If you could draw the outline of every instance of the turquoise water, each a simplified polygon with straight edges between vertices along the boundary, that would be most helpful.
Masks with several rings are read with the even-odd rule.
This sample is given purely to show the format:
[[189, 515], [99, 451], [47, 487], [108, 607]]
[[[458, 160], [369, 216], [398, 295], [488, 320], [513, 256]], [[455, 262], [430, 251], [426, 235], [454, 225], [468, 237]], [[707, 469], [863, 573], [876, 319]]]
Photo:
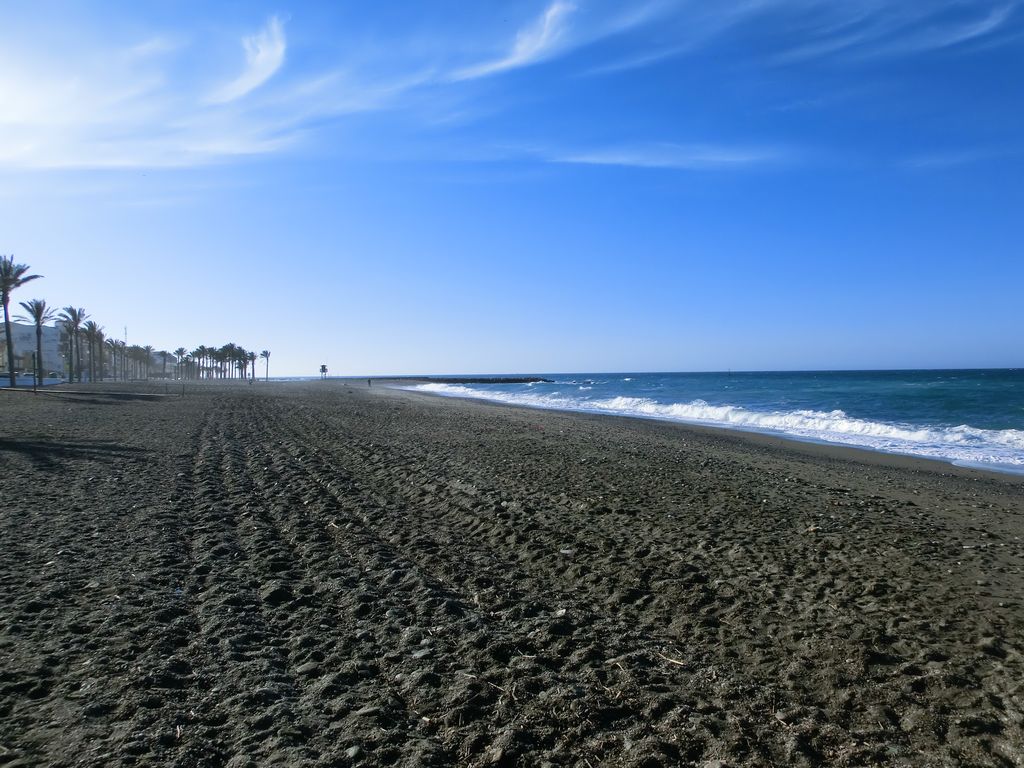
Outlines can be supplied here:
[[950, 461], [957, 464], [1024, 473], [1024, 369], [810, 372], [537, 374], [555, 383], [503, 385], [464, 385], [424, 384], [407, 388], [441, 395], [481, 398], [525, 406], [635, 416], [724, 427]]

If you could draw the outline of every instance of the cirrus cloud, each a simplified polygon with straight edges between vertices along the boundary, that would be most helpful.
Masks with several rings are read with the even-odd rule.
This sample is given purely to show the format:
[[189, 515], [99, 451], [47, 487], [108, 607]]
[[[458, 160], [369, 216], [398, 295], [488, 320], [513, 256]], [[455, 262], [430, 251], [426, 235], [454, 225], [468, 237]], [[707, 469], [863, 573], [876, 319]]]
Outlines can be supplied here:
[[230, 102], [245, 96], [265, 83], [280, 69], [284, 62], [287, 47], [281, 21], [276, 16], [270, 18], [265, 28], [255, 34], [244, 37], [242, 42], [246, 58], [246, 66], [243, 72], [234, 79], [217, 89], [208, 99], [209, 103], [218, 104]]

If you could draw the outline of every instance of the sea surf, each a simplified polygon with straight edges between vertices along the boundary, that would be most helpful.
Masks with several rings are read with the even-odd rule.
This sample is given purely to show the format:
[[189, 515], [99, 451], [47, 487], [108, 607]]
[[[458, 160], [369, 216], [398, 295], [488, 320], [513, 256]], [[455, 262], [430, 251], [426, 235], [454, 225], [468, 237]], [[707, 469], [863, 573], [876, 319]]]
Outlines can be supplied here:
[[521, 406], [647, 418], [743, 430], [791, 438], [946, 461], [958, 465], [1024, 474], [1024, 369], [995, 369], [991, 370], [899, 371], [535, 374], [551, 381], [526, 384], [472, 384], [420, 383], [402, 388], [445, 396], [483, 399]]

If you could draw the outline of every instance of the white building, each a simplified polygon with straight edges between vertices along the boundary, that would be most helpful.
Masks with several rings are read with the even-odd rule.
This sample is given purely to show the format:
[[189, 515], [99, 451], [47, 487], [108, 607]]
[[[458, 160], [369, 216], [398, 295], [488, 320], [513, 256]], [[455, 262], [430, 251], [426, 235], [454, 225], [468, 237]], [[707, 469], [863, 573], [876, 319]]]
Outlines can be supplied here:
[[[44, 326], [42, 330], [42, 350], [43, 372], [46, 377], [61, 377], [66, 375], [67, 336], [60, 327]], [[36, 350], [36, 330], [34, 325], [12, 322], [11, 326], [16, 372], [33, 373], [33, 354]], [[0, 327], [0, 378], [6, 379], [8, 375], [8, 360], [5, 334]]]

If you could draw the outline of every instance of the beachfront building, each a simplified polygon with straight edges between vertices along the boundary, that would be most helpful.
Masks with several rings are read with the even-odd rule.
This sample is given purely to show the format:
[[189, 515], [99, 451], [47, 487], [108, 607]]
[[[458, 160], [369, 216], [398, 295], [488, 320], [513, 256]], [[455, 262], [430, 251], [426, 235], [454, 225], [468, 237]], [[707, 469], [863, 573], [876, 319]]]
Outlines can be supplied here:
[[[66, 335], [60, 327], [44, 326], [42, 336], [42, 357], [44, 375], [48, 378], [58, 378], [66, 375], [64, 357], [66, 346]], [[36, 349], [36, 330], [34, 325], [12, 322], [11, 327], [16, 372], [28, 375], [33, 374], [33, 354]], [[8, 365], [6, 335], [0, 330], [0, 378], [6, 380], [8, 373]]]

